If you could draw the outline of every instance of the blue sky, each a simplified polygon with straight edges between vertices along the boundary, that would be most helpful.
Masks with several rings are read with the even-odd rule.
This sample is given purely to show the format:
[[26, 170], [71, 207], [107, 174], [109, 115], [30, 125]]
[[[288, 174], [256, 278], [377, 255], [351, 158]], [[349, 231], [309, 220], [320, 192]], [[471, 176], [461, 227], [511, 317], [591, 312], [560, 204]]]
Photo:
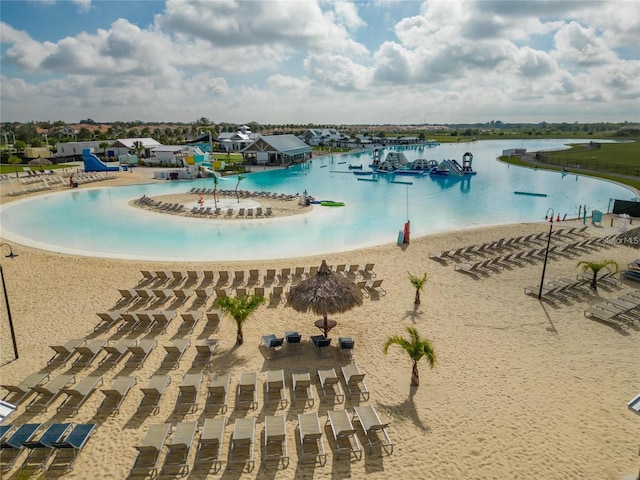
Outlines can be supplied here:
[[640, 2], [636, 0], [601, 1], [555, 0], [466, 1], [444, 0], [411, 1], [379, 0], [350, 2], [317, 0], [275, 1], [220, 0], [113, 1], [79, 0], [0, 0], [0, 122], [41, 120], [73, 122], [87, 118], [105, 122], [134, 120], [191, 122], [204, 116], [217, 122], [372, 124], [390, 123], [537, 122], [640, 121]]

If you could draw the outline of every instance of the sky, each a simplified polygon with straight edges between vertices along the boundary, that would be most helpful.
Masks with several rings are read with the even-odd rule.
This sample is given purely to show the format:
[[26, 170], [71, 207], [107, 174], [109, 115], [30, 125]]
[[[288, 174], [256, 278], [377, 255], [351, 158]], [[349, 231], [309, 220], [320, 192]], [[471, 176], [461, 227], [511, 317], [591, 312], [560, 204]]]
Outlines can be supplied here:
[[281, 1], [247, 0], [0, 0], [0, 122], [63, 121], [70, 123], [90, 118], [95, 121], [192, 122], [204, 117], [216, 122], [274, 124], [393, 124], [504, 122], [640, 122], [640, 0], [479, 0], [373, 1], [309, 0]]

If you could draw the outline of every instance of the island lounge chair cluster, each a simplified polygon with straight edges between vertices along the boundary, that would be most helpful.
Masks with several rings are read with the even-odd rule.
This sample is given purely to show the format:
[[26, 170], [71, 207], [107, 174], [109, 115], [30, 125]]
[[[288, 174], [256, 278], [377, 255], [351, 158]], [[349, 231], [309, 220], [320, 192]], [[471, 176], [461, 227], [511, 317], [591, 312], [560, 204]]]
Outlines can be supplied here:
[[[589, 293], [589, 287], [590, 281], [582, 279], [574, 281], [564, 278], [550, 281], [545, 283], [542, 288], [541, 299], [555, 303], [569, 299], [578, 297], [581, 294]], [[540, 285], [526, 287], [523, 292], [528, 295], [537, 297], [540, 293]]]
[[627, 294], [614, 299], [602, 301], [584, 310], [584, 316], [588, 318], [593, 318], [613, 325], [618, 328], [627, 328], [633, 324], [640, 322], [640, 290], [636, 290]]

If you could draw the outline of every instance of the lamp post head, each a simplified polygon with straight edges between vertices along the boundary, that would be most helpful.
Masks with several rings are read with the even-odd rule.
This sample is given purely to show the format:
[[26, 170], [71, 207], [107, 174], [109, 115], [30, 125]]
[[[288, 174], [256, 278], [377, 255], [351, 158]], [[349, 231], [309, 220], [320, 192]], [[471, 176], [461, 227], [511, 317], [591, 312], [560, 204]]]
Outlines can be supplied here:
[[10, 244], [6, 243], [2, 243], [1, 242], [0, 247], [5, 246], [7, 246], [9, 249], [9, 254], [5, 255], [6, 258], [14, 258], [18, 256], [18, 255], [14, 253]]

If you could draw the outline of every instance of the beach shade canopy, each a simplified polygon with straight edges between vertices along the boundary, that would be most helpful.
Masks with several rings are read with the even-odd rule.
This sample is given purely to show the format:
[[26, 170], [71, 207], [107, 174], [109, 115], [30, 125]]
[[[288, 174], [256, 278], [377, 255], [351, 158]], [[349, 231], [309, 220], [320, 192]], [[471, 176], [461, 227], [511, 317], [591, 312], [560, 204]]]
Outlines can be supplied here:
[[353, 282], [337, 273], [332, 272], [324, 260], [315, 275], [302, 281], [291, 289], [288, 295], [288, 305], [298, 312], [304, 312], [311, 311], [316, 314], [323, 316], [323, 323], [318, 327], [323, 329], [324, 337], [335, 324], [328, 321], [328, 315], [345, 312], [363, 303], [362, 291]]

